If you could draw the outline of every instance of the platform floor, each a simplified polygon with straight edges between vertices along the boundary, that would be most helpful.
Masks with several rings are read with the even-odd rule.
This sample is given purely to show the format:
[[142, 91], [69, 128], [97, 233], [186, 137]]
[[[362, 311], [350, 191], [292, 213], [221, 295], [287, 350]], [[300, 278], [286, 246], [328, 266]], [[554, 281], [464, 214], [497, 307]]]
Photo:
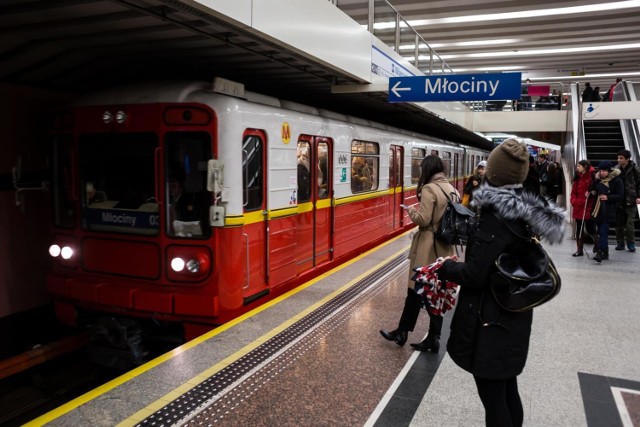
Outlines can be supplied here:
[[[409, 345], [400, 347], [383, 339], [377, 331], [396, 327], [406, 293], [409, 237], [404, 235], [308, 283], [294, 291], [179, 348], [33, 421], [30, 425], [75, 426], [159, 426], [164, 425], [215, 426], [484, 426], [484, 413], [471, 375], [456, 366], [442, 348], [439, 354], [414, 352]], [[611, 260], [598, 265], [587, 257], [573, 258], [574, 242], [568, 239], [560, 245], [546, 246], [561, 274], [563, 285], [560, 295], [549, 304], [536, 308], [528, 363], [519, 381], [527, 426], [640, 426], [640, 317], [637, 306], [640, 299], [640, 253], [610, 251]], [[418, 342], [426, 334], [428, 318], [424, 312], [408, 342]], [[447, 336], [451, 314], [445, 318], [443, 343]]]

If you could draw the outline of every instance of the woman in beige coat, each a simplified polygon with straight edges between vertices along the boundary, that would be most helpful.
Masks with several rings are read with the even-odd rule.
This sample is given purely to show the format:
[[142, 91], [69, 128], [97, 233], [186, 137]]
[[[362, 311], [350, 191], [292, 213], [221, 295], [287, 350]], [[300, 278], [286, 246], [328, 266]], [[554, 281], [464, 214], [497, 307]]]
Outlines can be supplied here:
[[[418, 226], [418, 231], [414, 234], [409, 254], [410, 266], [408, 291], [398, 328], [392, 331], [379, 330], [385, 339], [396, 342], [400, 347], [405, 344], [409, 331], [413, 331], [422, 305], [421, 296], [416, 293], [414, 289], [415, 283], [410, 279], [413, 275], [413, 268], [431, 264], [439, 257], [446, 257], [454, 254], [453, 246], [444, 244], [436, 240], [434, 232], [438, 227], [444, 213], [447, 203], [452, 193], [458, 196], [458, 192], [448, 181], [444, 171], [443, 161], [436, 155], [427, 155], [421, 163], [421, 175], [418, 182], [417, 195], [419, 202], [417, 208], [412, 206], [407, 208], [407, 212], [412, 221]], [[439, 316], [430, 315], [429, 333], [424, 341], [410, 345], [420, 351], [438, 352], [443, 318]]]

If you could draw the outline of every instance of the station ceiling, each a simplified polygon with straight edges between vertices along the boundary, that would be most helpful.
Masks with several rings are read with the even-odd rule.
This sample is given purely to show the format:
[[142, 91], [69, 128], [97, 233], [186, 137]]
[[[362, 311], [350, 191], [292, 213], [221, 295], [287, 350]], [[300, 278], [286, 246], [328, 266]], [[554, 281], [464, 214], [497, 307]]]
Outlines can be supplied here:
[[[156, 79], [211, 80], [217, 76], [244, 83], [248, 90], [324, 108], [464, 143], [486, 147], [486, 140], [462, 128], [407, 104], [388, 104], [385, 93], [351, 94], [331, 94], [331, 85], [362, 83], [347, 75], [315, 63], [296, 53], [192, 8], [176, 0], [1, 0], [0, 5], [0, 82], [79, 94], [123, 82], [147, 81]], [[486, 23], [450, 24], [432, 22], [414, 26], [429, 43], [455, 43], [491, 39], [518, 39], [519, 43], [506, 46], [466, 47], [447, 45], [435, 49], [440, 54], [464, 54], [458, 59], [446, 59], [450, 67], [471, 69], [480, 65], [497, 66], [505, 63], [496, 58], [474, 59], [463, 55], [488, 51], [631, 43], [640, 41], [640, 5], [617, 11], [506, 20]], [[594, 2], [539, 0], [535, 3], [522, 0], [482, 1], [461, 0], [439, 1], [391, 0], [391, 4], [409, 21], [546, 8], [584, 5]], [[516, 61], [529, 69], [579, 69], [589, 72], [639, 70], [640, 44], [638, 48], [615, 51], [596, 51], [577, 54], [524, 56]], [[366, 0], [336, 0], [337, 6], [359, 22], [366, 22]], [[378, 37], [388, 42], [389, 34], [375, 32]]]
[[324, 67], [269, 41], [259, 39], [254, 35], [175, 0], [1, 0], [0, 5], [0, 82], [76, 94], [80, 94], [125, 82], [173, 79], [211, 81], [217, 76], [244, 83], [247, 90], [261, 93], [387, 124], [440, 138], [487, 148], [487, 140], [461, 127], [408, 104], [388, 104], [386, 93], [368, 94], [331, 94], [331, 85], [363, 83], [330, 68]]
[[[618, 76], [628, 80], [640, 80], [640, 1], [530, 0], [444, 0], [440, 1], [396, 0], [375, 0], [375, 25], [394, 21], [393, 7], [445, 61], [455, 72], [518, 71], [536, 78], [553, 77], [555, 82], [563, 82], [565, 86], [577, 80], [588, 81], [606, 91]], [[367, 0], [337, 0], [339, 7], [359, 23], [366, 25], [368, 21]], [[374, 34], [388, 45], [394, 45], [394, 29], [386, 30], [374, 27]], [[399, 51], [404, 56], [414, 57], [414, 52], [410, 49]], [[428, 71], [427, 62], [422, 60], [421, 70]], [[601, 74], [609, 75], [604, 77], [594, 77]], [[634, 77], [626, 73], [636, 73]]]

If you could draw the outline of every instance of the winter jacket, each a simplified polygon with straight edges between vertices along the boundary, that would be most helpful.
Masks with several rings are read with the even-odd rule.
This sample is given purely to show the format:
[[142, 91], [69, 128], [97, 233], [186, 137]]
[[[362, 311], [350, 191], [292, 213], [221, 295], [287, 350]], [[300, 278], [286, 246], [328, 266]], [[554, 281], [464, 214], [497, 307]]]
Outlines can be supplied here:
[[621, 177], [624, 183], [624, 192], [623, 207], [632, 207], [636, 205], [635, 201], [640, 195], [640, 169], [634, 162], [630, 160], [625, 169], [621, 169]]
[[[477, 171], [468, 179], [463, 189], [463, 194], [468, 194], [470, 203], [473, 199], [473, 192], [479, 188], [483, 178]], [[474, 186], [474, 181], [478, 183]]]
[[480, 209], [477, 227], [469, 239], [465, 263], [446, 260], [439, 271], [439, 279], [452, 281], [461, 285], [456, 310], [452, 320], [450, 337], [447, 346], [447, 351], [455, 363], [475, 376], [487, 379], [507, 379], [520, 375], [527, 359], [533, 312], [532, 310], [520, 313], [508, 312], [498, 306], [490, 290], [491, 274], [497, 271], [495, 261], [500, 254], [521, 248], [522, 238], [515, 235], [527, 236], [533, 233], [553, 242], [558, 242], [563, 239], [565, 223], [564, 212], [538, 195], [519, 189], [484, 185], [475, 194], [475, 200]]
[[[590, 189], [592, 185], [593, 177], [595, 170], [592, 166], [589, 170], [582, 174], [577, 174], [573, 182], [570, 198], [570, 202], [572, 207], [572, 218], [582, 220], [583, 218], [587, 220], [591, 219], [591, 214], [595, 201], [595, 197], [592, 195], [589, 196], [588, 201], [585, 195]], [[585, 210], [585, 205], [586, 207], [586, 213]]]
[[[595, 197], [596, 201], [594, 208], [597, 212], [594, 216], [596, 223], [600, 224], [605, 222], [612, 223], [616, 222], [616, 209], [623, 197], [623, 193], [624, 189], [622, 180], [619, 178], [620, 173], [620, 169], [612, 169], [606, 178], [600, 179], [600, 172], [596, 173], [591, 192]], [[600, 195], [607, 195], [607, 201], [602, 201], [598, 200]]]
[[[439, 226], [447, 204], [445, 193], [450, 197], [451, 192], [458, 194], [454, 187], [449, 183], [444, 174], [439, 173], [434, 175], [430, 181], [421, 188], [421, 196], [418, 208], [410, 207], [407, 212], [412, 221], [419, 226], [418, 231], [414, 234], [409, 254], [411, 272], [414, 268], [434, 263], [437, 258], [453, 255], [455, 247], [436, 241], [434, 232]], [[409, 287], [413, 287], [415, 283], [409, 279]]]

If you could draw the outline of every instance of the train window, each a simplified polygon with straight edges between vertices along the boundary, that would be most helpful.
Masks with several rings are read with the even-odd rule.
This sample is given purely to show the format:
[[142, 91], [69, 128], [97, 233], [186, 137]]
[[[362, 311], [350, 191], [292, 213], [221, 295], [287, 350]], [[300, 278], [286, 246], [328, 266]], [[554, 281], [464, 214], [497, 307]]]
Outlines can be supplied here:
[[308, 141], [298, 141], [297, 148], [297, 167], [298, 203], [308, 202], [311, 197], [311, 180], [310, 145]]
[[59, 227], [69, 228], [73, 228], [75, 221], [75, 212], [73, 200], [72, 175], [72, 158], [71, 135], [64, 135], [53, 137], [53, 162], [52, 185], [54, 205], [54, 224]]
[[353, 193], [356, 193], [375, 190], [378, 188], [379, 164], [379, 146], [377, 143], [354, 140], [352, 143], [352, 150], [351, 166], [352, 170], [351, 177], [351, 188]]
[[325, 142], [319, 142], [317, 146], [318, 172], [317, 170], [317, 186], [318, 186], [317, 190], [318, 198], [321, 199], [327, 198], [330, 196], [329, 191], [329, 186], [330, 180], [328, 167], [329, 157], [329, 145]]
[[176, 237], [201, 238], [208, 237], [211, 232], [208, 218], [211, 195], [206, 189], [207, 169], [207, 163], [211, 156], [211, 138], [207, 132], [171, 132], [166, 135], [165, 142], [166, 179], [165, 190], [167, 224], [167, 234]]
[[419, 180], [421, 173], [421, 163], [425, 156], [426, 158], [426, 149], [418, 148], [412, 148], [411, 153], [411, 184], [417, 184]]
[[450, 152], [443, 152], [442, 158], [444, 167], [444, 171], [445, 175], [449, 178], [452, 178], [452, 174], [453, 170], [452, 165], [452, 153]]
[[133, 234], [156, 235], [159, 229], [158, 204], [156, 197], [155, 153], [158, 145], [156, 135], [149, 133], [131, 133], [127, 134], [82, 134], [79, 140], [79, 162], [80, 192], [82, 203], [82, 224], [85, 229], [91, 230]]
[[262, 208], [263, 200], [263, 142], [257, 135], [245, 135], [243, 142], [243, 204], [245, 211], [257, 210]]

